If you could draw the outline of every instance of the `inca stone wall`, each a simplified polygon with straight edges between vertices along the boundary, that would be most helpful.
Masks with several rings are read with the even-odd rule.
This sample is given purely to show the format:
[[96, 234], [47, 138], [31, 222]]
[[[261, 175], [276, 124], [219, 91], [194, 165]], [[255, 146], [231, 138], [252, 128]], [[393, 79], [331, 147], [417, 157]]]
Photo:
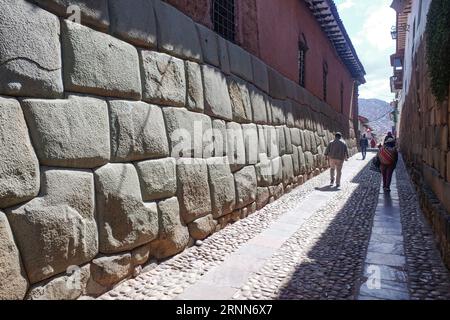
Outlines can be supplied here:
[[449, 133], [450, 115], [450, 104], [448, 99], [442, 102], [438, 102], [431, 92], [430, 81], [426, 59], [426, 44], [423, 40], [413, 61], [414, 72], [409, 85], [409, 93], [406, 97], [401, 118], [401, 150], [419, 192], [422, 206], [427, 217], [431, 224], [442, 255], [446, 264], [450, 269], [450, 154], [450, 137]]
[[[0, 263], [0, 299], [75, 299], [83, 295], [98, 296], [123, 281], [182, 251], [200, 240], [263, 207], [326, 168], [323, 154], [326, 144], [337, 130], [344, 132], [352, 153], [356, 152], [355, 136], [349, 120], [239, 47], [224, 40], [164, 2], [145, 0], [134, 0], [132, 6], [125, 0], [78, 1], [54, 0], [0, 0]], [[67, 20], [67, 8], [68, 4], [77, 4], [81, 10], [81, 24]]]

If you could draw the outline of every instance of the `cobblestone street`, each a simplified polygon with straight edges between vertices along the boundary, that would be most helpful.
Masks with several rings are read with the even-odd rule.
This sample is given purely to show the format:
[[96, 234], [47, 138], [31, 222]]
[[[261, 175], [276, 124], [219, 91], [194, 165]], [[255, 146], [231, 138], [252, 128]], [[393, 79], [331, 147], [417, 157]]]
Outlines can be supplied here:
[[387, 195], [380, 191], [380, 174], [370, 171], [369, 164], [374, 154], [369, 154], [365, 161], [358, 154], [345, 163], [341, 189], [329, 187], [329, 171], [324, 172], [256, 213], [224, 229], [173, 258], [159, 264], [149, 264], [137, 278], [124, 282], [98, 299], [117, 299], [197, 299], [202, 300], [229, 299], [333, 299], [450, 299], [450, 274], [443, 264], [433, 241], [433, 235], [421, 212], [416, 194], [402, 160], [397, 168], [391, 194]]

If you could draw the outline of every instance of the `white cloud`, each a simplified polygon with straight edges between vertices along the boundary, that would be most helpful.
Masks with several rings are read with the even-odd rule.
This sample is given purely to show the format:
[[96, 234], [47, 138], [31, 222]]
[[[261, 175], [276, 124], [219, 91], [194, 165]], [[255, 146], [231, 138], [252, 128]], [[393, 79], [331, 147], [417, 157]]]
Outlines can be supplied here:
[[349, 9], [355, 6], [355, 4], [354, 0], [345, 0], [345, 1], [337, 5], [339, 11], [341, 11]]

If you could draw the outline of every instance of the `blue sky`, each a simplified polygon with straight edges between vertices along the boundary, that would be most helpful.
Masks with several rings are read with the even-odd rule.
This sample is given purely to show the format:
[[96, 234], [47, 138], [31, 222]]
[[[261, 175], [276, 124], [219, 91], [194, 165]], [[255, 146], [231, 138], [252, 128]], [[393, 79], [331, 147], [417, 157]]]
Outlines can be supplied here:
[[391, 39], [390, 30], [395, 23], [395, 11], [389, 7], [393, 0], [335, 0], [341, 18], [356, 50], [359, 57], [365, 68], [367, 75], [366, 77], [367, 83], [360, 87], [360, 98], [376, 98], [390, 102], [394, 96], [390, 91], [389, 77], [392, 75], [392, 68], [390, 64], [389, 56], [395, 52], [395, 41]]

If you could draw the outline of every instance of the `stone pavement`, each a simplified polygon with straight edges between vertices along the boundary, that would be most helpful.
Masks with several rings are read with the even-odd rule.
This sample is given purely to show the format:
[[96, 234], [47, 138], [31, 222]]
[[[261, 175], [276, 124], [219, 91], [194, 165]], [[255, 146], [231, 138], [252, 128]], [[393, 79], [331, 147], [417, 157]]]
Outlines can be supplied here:
[[[202, 245], [189, 248], [179, 255], [158, 265], [148, 266], [149, 271], [121, 284], [99, 299], [190, 299], [200, 300], [233, 299], [450, 299], [450, 275], [441, 262], [426, 223], [419, 215], [418, 203], [412, 199], [402, 199], [414, 193], [404, 166], [400, 163], [390, 196], [380, 193], [380, 175], [369, 170], [367, 165], [374, 155], [370, 153], [365, 161], [360, 160], [360, 154], [345, 163], [341, 189], [329, 188], [329, 171], [314, 178], [246, 219], [239, 221], [205, 240]], [[411, 243], [411, 230], [424, 236]], [[408, 218], [411, 214], [411, 205], [417, 214], [412, 223]], [[418, 259], [428, 259], [421, 264]]]

